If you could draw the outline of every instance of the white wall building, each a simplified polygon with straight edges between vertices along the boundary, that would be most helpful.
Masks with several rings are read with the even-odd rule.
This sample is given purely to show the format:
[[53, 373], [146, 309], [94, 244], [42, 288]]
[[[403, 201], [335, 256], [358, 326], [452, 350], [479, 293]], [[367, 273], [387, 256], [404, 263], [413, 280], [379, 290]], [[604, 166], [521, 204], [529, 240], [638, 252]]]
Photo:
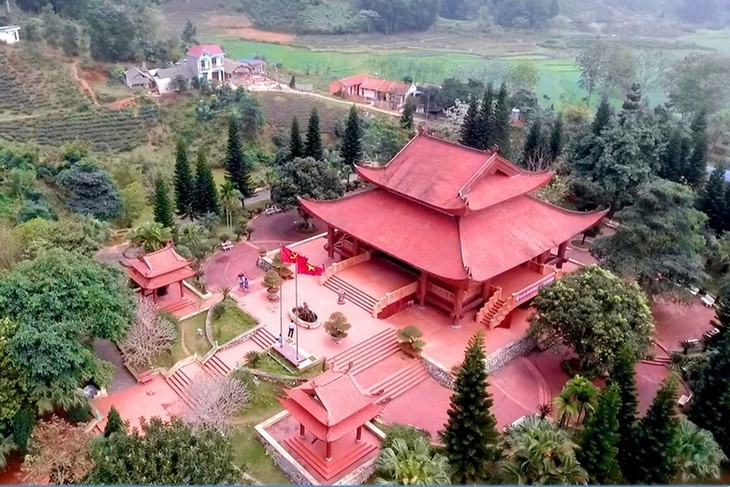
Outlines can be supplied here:
[[19, 31], [20, 33], [20, 27], [16, 25], [12, 25], [8, 26], [4, 26], [0, 27], [0, 41], [9, 44], [14, 44], [19, 42], [20, 38]]
[[225, 68], [224, 63], [225, 55], [221, 47], [215, 43], [211, 45], [195, 45], [191, 47], [187, 53], [188, 63], [190, 63], [196, 75], [200, 78], [205, 78], [209, 81], [217, 81], [221, 82], [225, 80]]

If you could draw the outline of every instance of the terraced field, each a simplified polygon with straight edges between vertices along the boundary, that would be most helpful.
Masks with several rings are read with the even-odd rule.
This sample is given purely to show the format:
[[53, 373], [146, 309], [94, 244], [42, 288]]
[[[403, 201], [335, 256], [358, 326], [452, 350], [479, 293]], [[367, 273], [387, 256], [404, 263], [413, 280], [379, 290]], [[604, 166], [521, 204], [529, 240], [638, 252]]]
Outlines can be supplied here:
[[325, 133], [333, 133], [335, 126], [345, 118], [349, 109], [348, 105], [324, 100], [320, 98], [298, 95], [290, 93], [261, 92], [256, 95], [260, 102], [266, 123], [274, 127], [285, 130], [289, 128], [293, 117], [297, 117], [302, 133], [306, 130], [307, 122], [313, 108], [317, 108], [319, 114], [321, 131]]

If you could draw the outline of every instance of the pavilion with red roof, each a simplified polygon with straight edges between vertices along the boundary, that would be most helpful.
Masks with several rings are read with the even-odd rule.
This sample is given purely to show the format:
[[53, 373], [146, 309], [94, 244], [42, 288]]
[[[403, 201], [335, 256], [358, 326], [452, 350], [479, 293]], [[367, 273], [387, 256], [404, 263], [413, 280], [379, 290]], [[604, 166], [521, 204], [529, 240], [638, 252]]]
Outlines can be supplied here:
[[[166, 301], [166, 307], [184, 299], [184, 287], [183, 280], [193, 277], [196, 273], [188, 261], [178, 254], [171, 243], [161, 249], [154, 252], [148, 253], [134, 259], [127, 259], [122, 263], [126, 265], [128, 275], [141, 289], [142, 296], [151, 296], [156, 304], [160, 296], [170, 296]], [[176, 293], [168, 293], [169, 287], [175, 284], [179, 285], [179, 300]]]
[[607, 211], [586, 213], [567, 210], [542, 201], [531, 193], [549, 183], [554, 174], [549, 172], [529, 172], [512, 164], [495, 150], [481, 151], [434, 137], [421, 131], [385, 166], [364, 165], [356, 168], [359, 177], [374, 186], [333, 201], [300, 200], [303, 209], [328, 224], [327, 249], [330, 258], [348, 259], [367, 251], [378, 257], [395, 263], [415, 276], [418, 282], [400, 302], [386, 304], [402, 308], [404, 302], [415, 300], [420, 306], [431, 305], [459, 321], [467, 311], [478, 309], [476, 320], [492, 328], [508, 319], [510, 311], [534, 297], [540, 287], [561, 276], [567, 243], [570, 238], [596, 225]]
[[302, 463], [325, 481], [329, 481], [352, 466], [373, 455], [379, 447], [377, 443], [363, 435], [363, 426], [380, 414], [385, 405], [382, 397], [364, 392], [352, 376], [349, 370], [342, 372], [329, 371], [293, 389], [285, 389], [285, 397], [277, 399], [299, 424], [299, 430], [283, 441], [290, 451], [296, 454]]

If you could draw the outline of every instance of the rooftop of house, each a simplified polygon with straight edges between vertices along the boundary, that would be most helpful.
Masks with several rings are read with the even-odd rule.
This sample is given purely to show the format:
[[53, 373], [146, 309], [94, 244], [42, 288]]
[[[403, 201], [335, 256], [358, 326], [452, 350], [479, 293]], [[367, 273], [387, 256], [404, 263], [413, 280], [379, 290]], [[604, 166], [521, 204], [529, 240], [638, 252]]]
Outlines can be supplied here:
[[10, 25], [6, 26], [0, 26], [0, 32], [11, 31], [20, 30], [21, 28], [20, 26], [16, 25]]
[[217, 55], [224, 54], [224, 52], [220, 45], [216, 44], [208, 44], [206, 45], [195, 45], [191, 46], [187, 52], [188, 56], [199, 58], [204, 54], [213, 55]]
[[191, 65], [183, 60], [181, 62], [169, 68], [163, 68], [153, 69], [149, 71], [150, 75], [161, 80], [166, 78], [173, 79], [180, 76], [186, 79], [194, 78], [195, 74]]
[[265, 61], [261, 59], [241, 59], [243, 60], [239, 60], [239, 62], [248, 64], [252, 66], [257, 66], [266, 64], [266, 61]]
[[411, 85], [403, 82], [388, 80], [370, 76], [366, 74], [357, 75], [341, 79], [338, 81], [345, 86], [355, 86], [359, 85], [361, 88], [381, 92], [389, 92], [406, 93], [410, 89]]

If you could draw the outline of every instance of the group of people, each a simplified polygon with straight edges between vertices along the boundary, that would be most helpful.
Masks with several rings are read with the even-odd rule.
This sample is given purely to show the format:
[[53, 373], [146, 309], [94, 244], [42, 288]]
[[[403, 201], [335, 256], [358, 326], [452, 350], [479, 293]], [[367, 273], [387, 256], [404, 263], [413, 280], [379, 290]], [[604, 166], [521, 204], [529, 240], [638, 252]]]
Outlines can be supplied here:
[[249, 292], [250, 288], [249, 280], [247, 275], [243, 273], [239, 273], [238, 276], [239, 289], [247, 293]]

